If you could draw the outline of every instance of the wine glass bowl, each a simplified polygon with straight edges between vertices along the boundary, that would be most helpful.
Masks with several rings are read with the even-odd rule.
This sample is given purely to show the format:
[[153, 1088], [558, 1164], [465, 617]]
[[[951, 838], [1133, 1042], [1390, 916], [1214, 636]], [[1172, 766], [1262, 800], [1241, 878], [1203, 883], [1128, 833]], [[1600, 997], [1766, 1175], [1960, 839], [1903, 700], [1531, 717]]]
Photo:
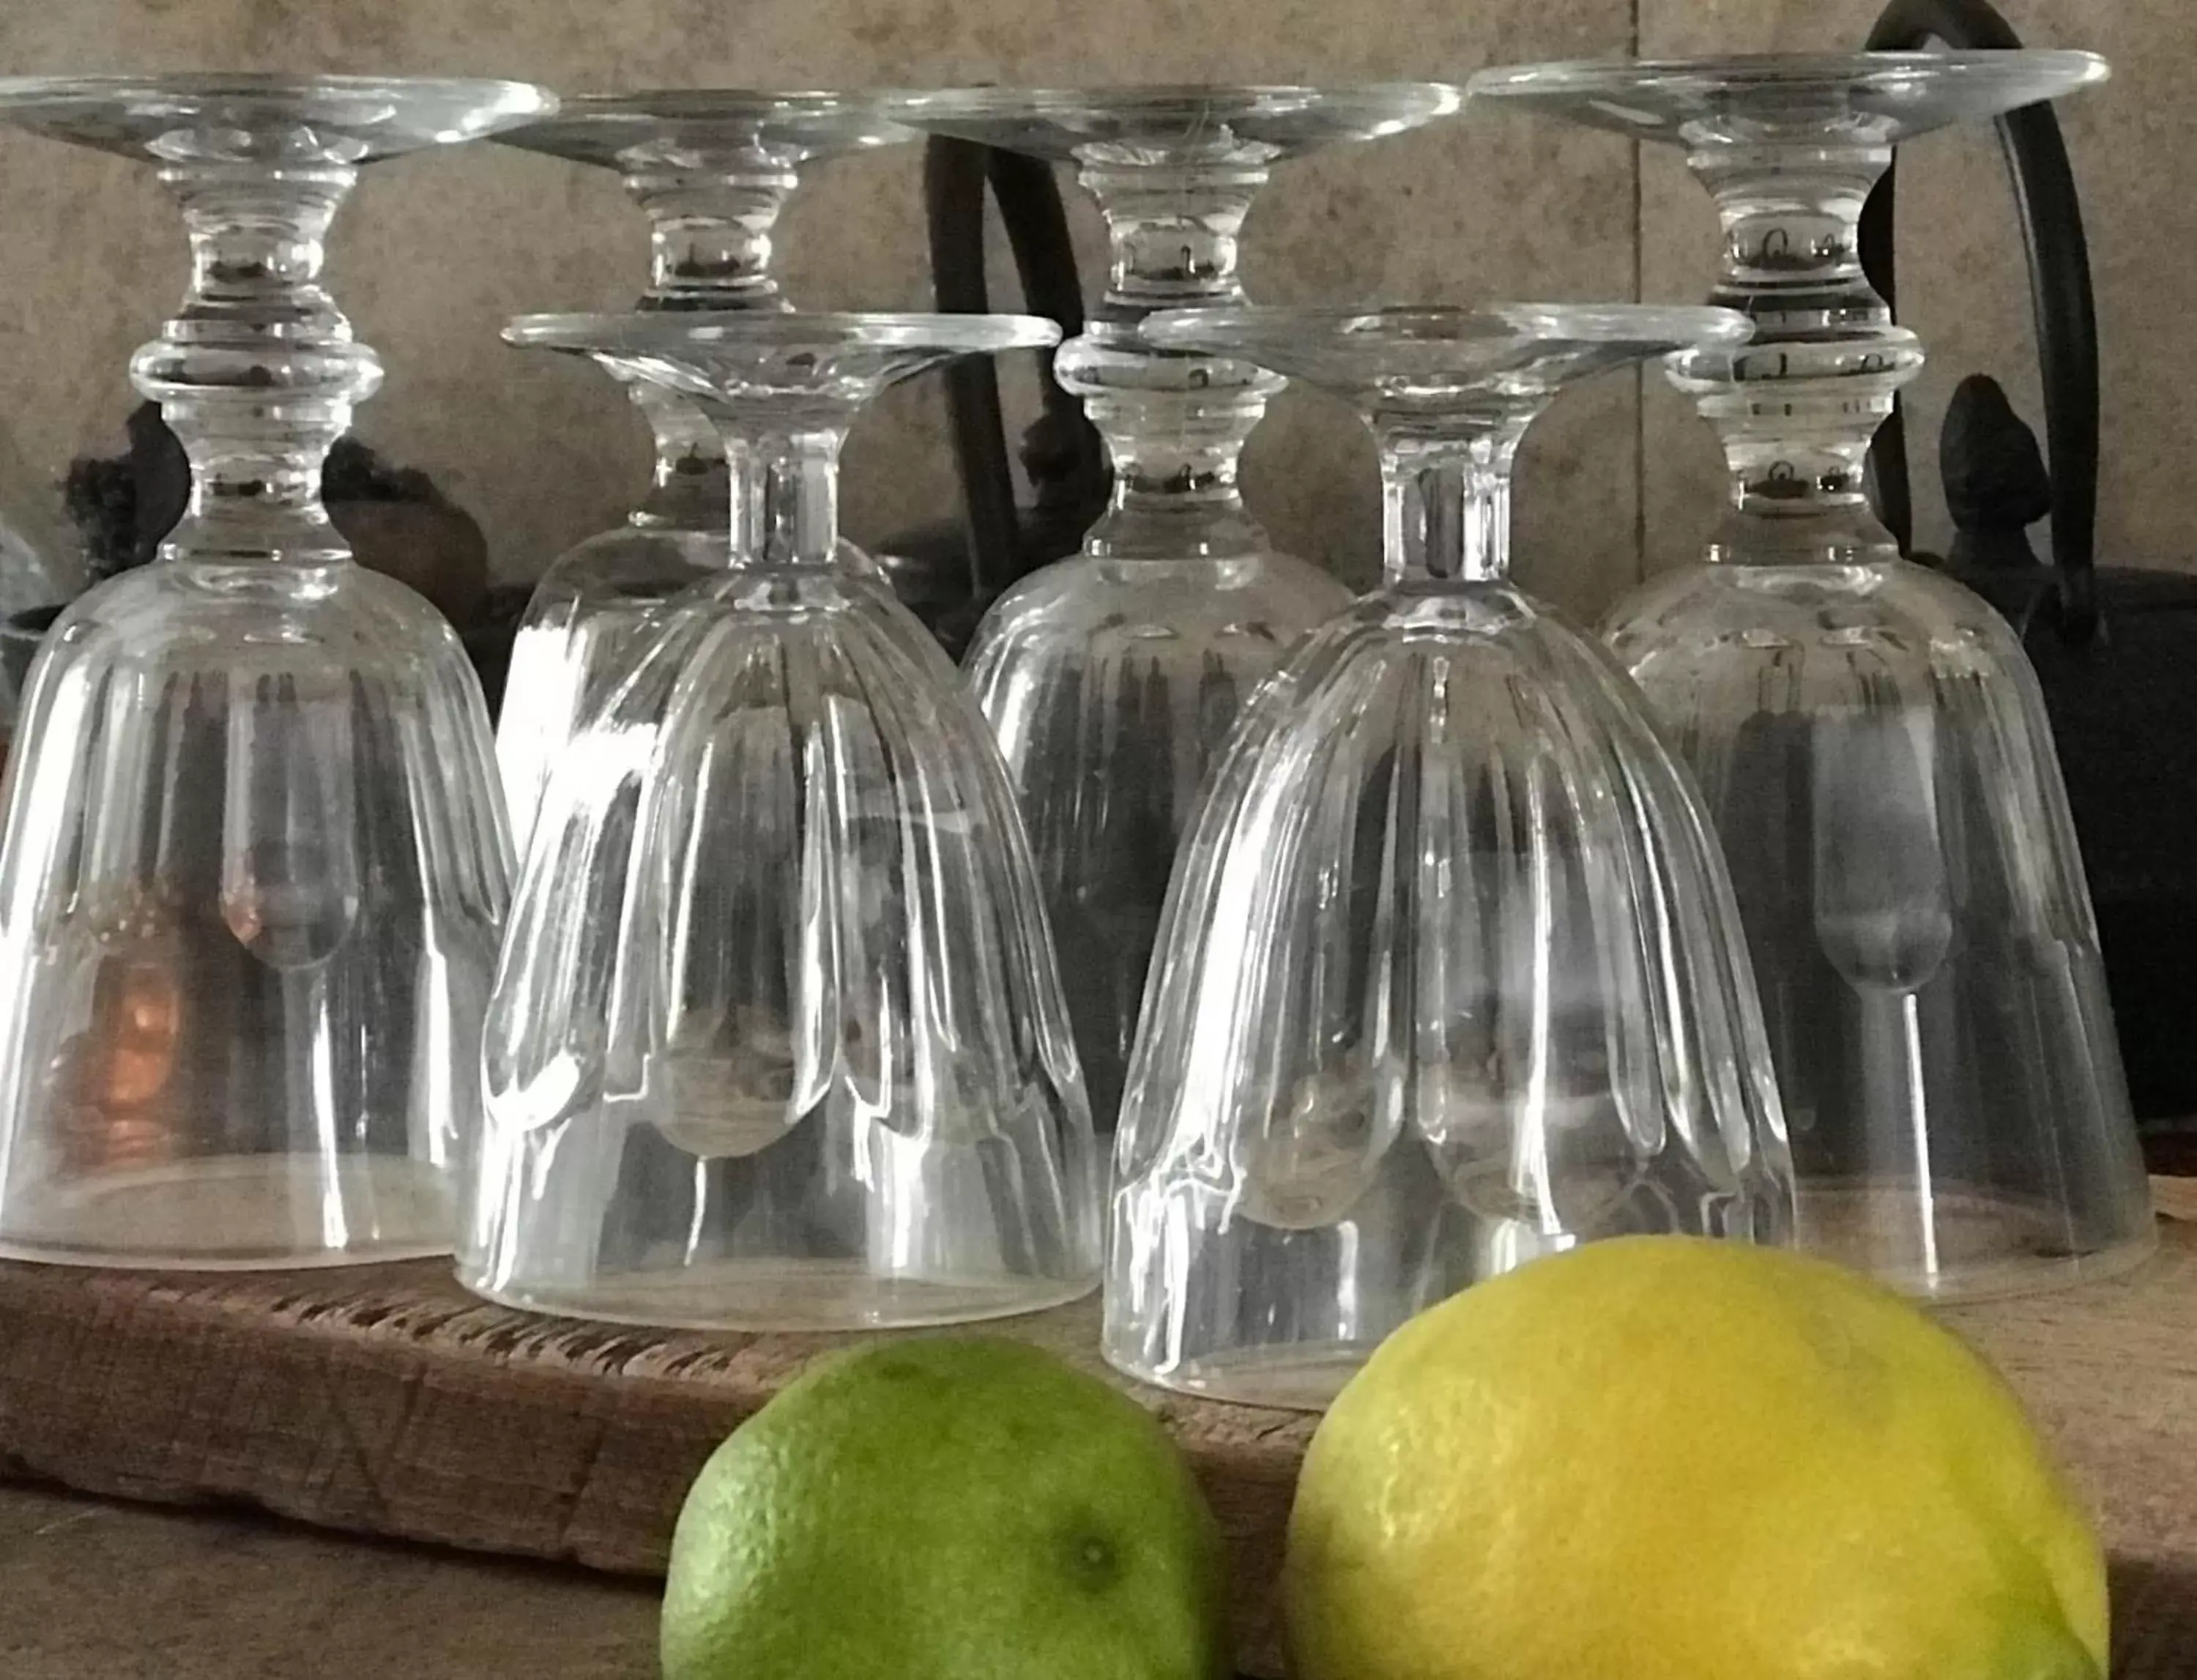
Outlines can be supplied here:
[[0, 1253], [32, 1260], [208, 1268], [325, 1265], [449, 1252], [460, 1165], [478, 1122], [477, 1058], [510, 867], [482, 697], [455, 634], [423, 598], [355, 564], [319, 501], [320, 464], [381, 373], [319, 281], [325, 230], [362, 163], [478, 136], [551, 107], [550, 96], [515, 83], [194, 76], [0, 80], [0, 121], [154, 163], [182, 206], [194, 259], [183, 305], [131, 367], [192, 459], [192, 499], [155, 563], [94, 588], [64, 611], [32, 666], [0, 841]]
[[872, 568], [854, 564], [835, 521], [838, 443], [869, 395], [953, 356], [1052, 344], [1058, 329], [1026, 316], [656, 313], [519, 320], [513, 342], [583, 355], [690, 402], [720, 430], [731, 490], [725, 565], [659, 608], [645, 643], [549, 778], [490, 1009], [484, 1069], [489, 1125], [459, 1275], [470, 1289], [508, 1304], [629, 1322], [738, 1328], [853, 1329], [951, 1322], [1030, 1310], [1087, 1293], [1098, 1271], [1097, 1154], [1029, 854], [997, 750], [943, 656]]
[[1752, 344], [1672, 356], [1669, 374], [1720, 435], [1730, 476], [1730, 505], [1701, 565], [1655, 579], [1611, 610], [1603, 631], [1691, 768], [1722, 840], [1754, 959], [1791, 1133], [1800, 1242], [1915, 1293], [1945, 1300], [2043, 1288], [2109, 1275], [2141, 1260], [2155, 1243], [2146, 1180], [2111, 1022], [2094, 919], [2040, 691], [2015, 634], [1980, 597], [1902, 558], [1864, 493], [1868, 444], [1923, 355], [1869, 284], [1858, 258], [1860, 209], [1899, 141], [2095, 84], [2107, 67], [2089, 53], [2008, 51], [1523, 67], [1475, 78], [1475, 95], [1678, 146], [1716, 203], [1725, 237], [1714, 301], [1742, 309], [1757, 327]]
[[1245, 704], [1171, 886], [1116, 1133], [1104, 1347], [1110, 1362], [1142, 1380], [1244, 1403], [1319, 1406], [1405, 1318], [1475, 1281], [1585, 1240], [1645, 1231], [1783, 1241], [1792, 1215], [1781, 1120], [1729, 888], [1690, 785], [1644, 716], [1638, 693], [1597, 643], [1509, 582], [1510, 458], [1532, 418], [1565, 385], [1667, 350], [1743, 338], [1746, 322], [1726, 310], [1513, 304], [1481, 310], [1201, 310], [1165, 313], [1146, 324], [1154, 342], [1255, 362], [1352, 401], [1381, 445], [1386, 504], [1384, 583], [1315, 630]]

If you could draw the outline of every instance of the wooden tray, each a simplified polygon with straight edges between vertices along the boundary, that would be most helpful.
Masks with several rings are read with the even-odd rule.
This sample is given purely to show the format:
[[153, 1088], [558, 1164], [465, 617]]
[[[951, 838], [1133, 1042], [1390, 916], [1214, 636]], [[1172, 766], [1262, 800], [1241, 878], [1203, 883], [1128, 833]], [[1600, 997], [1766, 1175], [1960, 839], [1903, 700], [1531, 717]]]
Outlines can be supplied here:
[[[0, 1265], [0, 1473], [49, 1479], [91, 1492], [165, 1503], [237, 1502], [332, 1528], [569, 1561], [603, 1571], [660, 1574], [683, 1492], [709, 1451], [815, 1352], [840, 1337], [662, 1334], [533, 1317], [474, 1301], [432, 1263], [302, 1273], [180, 1276]], [[2143, 1677], [2197, 1674], [2197, 1227], [2165, 1223], [2164, 1254], [2134, 1277], [2038, 1299], [1962, 1309], [1947, 1317], [1988, 1352], [2024, 1394], [2100, 1509], [2116, 1567], [2116, 1673]], [[1232, 1541], [1242, 1664], [1253, 1675], [1280, 1673], [1272, 1591], [1294, 1478], [1314, 1419], [1132, 1390], [1162, 1417], [1197, 1469]], [[1095, 1371], [1095, 1306], [1088, 1303], [1006, 1327]]]

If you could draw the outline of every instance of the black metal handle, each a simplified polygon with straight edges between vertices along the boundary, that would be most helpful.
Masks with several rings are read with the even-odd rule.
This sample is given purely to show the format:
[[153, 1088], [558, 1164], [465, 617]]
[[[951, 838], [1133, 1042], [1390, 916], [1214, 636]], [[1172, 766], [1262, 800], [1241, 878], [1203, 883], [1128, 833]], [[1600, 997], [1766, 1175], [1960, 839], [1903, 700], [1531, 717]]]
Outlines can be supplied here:
[[[1080, 335], [1085, 325], [1084, 303], [1068, 219], [1052, 165], [1046, 160], [995, 148], [987, 150], [987, 177], [1008, 236], [1027, 309], [1060, 324], [1064, 338]], [[1056, 383], [1048, 356], [1042, 359], [1041, 390], [1047, 409], [1080, 414], [1080, 406]]]
[[[2088, 640], [2098, 627], [2094, 568], [2100, 432], [2099, 361], [2095, 300], [2079, 199], [2061, 126], [2049, 105], [2038, 104], [2006, 113], [1997, 125], [2009, 169], [2027, 259], [2045, 411], [2045, 433], [2052, 489], [2051, 541], [2062, 636], [2073, 643]], [[2022, 45], [2012, 26], [1985, 0], [1891, 0], [1868, 39], [1870, 50], [1916, 49], [1936, 41], [1956, 49], [2012, 49]], [[1903, 414], [1898, 404], [1871, 443], [1870, 461], [1879, 511], [1904, 553], [1912, 544], [1912, 513]], [[1894, 243], [1895, 171], [1889, 168], [1864, 209], [1860, 234], [1862, 259], [1869, 281], [1887, 304], [1896, 307]]]
[[[984, 593], [989, 571], [1015, 552], [1018, 524], [996, 374], [989, 357], [971, 356], [948, 365], [944, 373], [950, 430], [967, 539], [969, 587], [972, 594]], [[984, 146], [939, 136], [928, 141], [923, 164], [926, 217], [932, 264], [935, 304], [944, 312], [984, 313], [989, 306], [983, 264], [983, 209], [988, 167]]]
[[[1027, 308], [1060, 324], [1066, 337], [1081, 333], [1085, 321], [1081, 291], [1064, 203], [1049, 164], [977, 143], [941, 136], [928, 141], [925, 163], [925, 200], [936, 304], [948, 312], [984, 312], [989, 306], [985, 269], [984, 198], [988, 185], [1009, 238]], [[949, 367], [945, 376], [949, 425], [963, 503], [971, 600], [986, 600], [1017, 579], [1023, 569], [1017, 513], [995, 370], [989, 358], [972, 357]], [[1040, 358], [1040, 390], [1052, 437], [1069, 454], [1064, 479], [1085, 496], [1104, 481], [1105, 464], [1099, 440], [1074, 399], [1058, 385], [1048, 356]]]

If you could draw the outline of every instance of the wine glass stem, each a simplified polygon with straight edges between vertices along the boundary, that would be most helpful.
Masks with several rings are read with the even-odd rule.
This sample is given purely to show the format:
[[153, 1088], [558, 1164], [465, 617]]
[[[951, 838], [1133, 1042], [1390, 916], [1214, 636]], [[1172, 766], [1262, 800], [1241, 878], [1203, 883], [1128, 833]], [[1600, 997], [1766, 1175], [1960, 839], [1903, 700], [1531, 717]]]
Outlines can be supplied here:
[[1280, 382], [1211, 358], [1155, 350], [1137, 335], [1136, 323], [1159, 309], [1241, 304], [1244, 295], [1238, 274], [1238, 235], [1252, 200], [1267, 176], [1264, 165], [1220, 159], [1157, 163], [1085, 162], [1080, 177], [1105, 218], [1110, 242], [1109, 286], [1090, 332], [1064, 348], [1054, 365], [1064, 387], [1084, 400], [1087, 415], [1105, 440], [1115, 472], [1110, 506], [1086, 537], [1085, 552], [1093, 558], [1119, 560], [1223, 559], [1261, 553], [1269, 546], [1265, 534], [1245, 510], [1237, 477], [1241, 450]]
[[1380, 429], [1384, 508], [1384, 572], [1388, 586], [1433, 581], [1488, 582], [1507, 576], [1510, 547], [1510, 479], [1516, 449], [1527, 422], [1522, 418], [1469, 434], [1425, 436], [1415, 432]]
[[[751, 152], [704, 159], [700, 169], [640, 171], [625, 177], [627, 192], [649, 217], [651, 237], [650, 283], [636, 306], [642, 310], [751, 310], [782, 313], [791, 310], [771, 269], [774, 223], [798, 182], [794, 168]], [[651, 491], [630, 518], [634, 524], [690, 530], [722, 529], [728, 492], [722, 446], [714, 426], [683, 395], [637, 382], [631, 394], [651, 426], [655, 453]]]
[[1725, 431], [1722, 439], [1730, 478], [1731, 505], [1741, 513], [1756, 518], [1840, 516], [1858, 520], [1872, 519], [1862, 487], [1869, 443], [1881, 420], [1871, 416], [1844, 437], [1794, 432], [1780, 437], [1764, 437], [1738, 427]]
[[1862, 485], [1869, 440], [1878, 421], [1862, 420], [1844, 437], [1793, 432], [1783, 436], [1763, 436], [1721, 419], [1706, 402], [1701, 406], [1721, 432], [1730, 480], [1730, 507], [1707, 552], [1712, 561], [1739, 558], [1789, 565], [1817, 560], [1843, 564], [1897, 557], [1896, 543], [1869, 504]]
[[654, 450], [651, 490], [641, 505], [629, 518], [636, 526], [689, 530], [722, 530], [727, 515], [728, 491], [722, 445], [715, 428], [688, 398], [638, 380], [629, 386], [631, 397], [650, 425]]
[[183, 518], [161, 547], [161, 557], [215, 563], [334, 564], [350, 554], [321, 501], [321, 472], [328, 450], [349, 426], [354, 406], [380, 385], [379, 359], [361, 345], [320, 281], [328, 226], [356, 176], [350, 167], [319, 165], [279, 169], [257, 164], [196, 162], [173, 165], [161, 174], [181, 203], [194, 256], [190, 288], [177, 316], [132, 359], [133, 382], [157, 403], [193, 466], [191, 497]]
[[849, 423], [818, 427], [810, 418], [798, 426], [758, 425], [754, 415], [713, 401], [705, 407], [718, 427], [727, 466], [731, 564], [734, 568], [770, 566], [833, 566], [838, 547], [838, 461]]
[[642, 309], [787, 310], [771, 269], [774, 223], [798, 181], [793, 168], [759, 157], [720, 161], [702, 171], [636, 173], [625, 177], [628, 192], [650, 218], [652, 269]]
[[356, 181], [355, 170], [336, 165], [286, 171], [277, 178], [258, 165], [199, 165], [165, 169], [160, 177], [180, 202], [192, 256], [191, 283], [177, 320], [205, 327], [258, 317], [270, 324], [278, 313], [315, 338], [328, 338], [348, 326], [320, 281], [327, 234], [335, 212]]
[[1095, 557], [1116, 559], [1224, 558], [1261, 552], [1266, 536], [1245, 509], [1238, 480], [1240, 454], [1249, 434], [1265, 411], [1262, 393], [1132, 391], [1077, 383], [1086, 398], [1087, 413], [1106, 442], [1115, 467], [1109, 506], [1087, 537], [1087, 550]]
[[1892, 152], [1886, 147], [1782, 143], [1703, 148], [1690, 154], [1688, 165], [1715, 199], [1723, 233], [1720, 272], [1710, 302], [1745, 312], [1756, 322], [1756, 343], [1839, 327], [1889, 324], [1889, 310], [1866, 278], [1859, 254], [1859, 221], [1868, 195], [1889, 164]]
[[[1867, 197], [1892, 161], [1889, 147], [1788, 137], [1773, 142], [1701, 148], [1689, 156], [1690, 167], [1713, 195], [1725, 235], [1719, 275], [1710, 301], [1745, 312], [1754, 324], [1754, 341], [1742, 359], [1747, 377], [1695, 391], [1698, 407], [1720, 434], [1730, 475], [1732, 507], [1710, 556], [1841, 562], [1896, 552], [1864, 497], [1863, 475], [1869, 439], [1891, 409], [1898, 379], [1889, 308], [1869, 283], [1859, 256], [1859, 222]], [[1884, 378], [1850, 368], [1828, 385], [1819, 377], [1825, 340], [1852, 345], [1880, 331], [1887, 337]]]
[[1252, 200], [1268, 175], [1265, 166], [1231, 162], [1125, 165], [1093, 162], [1085, 164], [1080, 177], [1104, 214], [1110, 241], [1110, 277], [1102, 316], [1130, 321], [1162, 308], [1240, 304], [1245, 296], [1238, 276], [1239, 234]]
[[350, 550], [329, 518], [321, 496], [322, 470], [329, 448], [349, 426], [349, 404], [316, 405], [310, 416], [305, 405], [288, 403], [268, 409], [261, 424], [218, 402], [169, 399], [163, 403], [163, 416], [182, 440], [193, 472], [189, 497], [183, 517], [161, 545], [160, 556], [222, 562], [284, 561], [326, 565], [347, 558]]
[[[1919, 352], [1893, 328], [1885, 327], [1879, 350], [1876, 329], [1849, 329], [1834, 352], [1792, 342], [1788, 347], [1750, 348], [1735, 358], [1675, 356], [1667, 371], [1719, 436], [1730, 477], [1730, 511], [1708, 553], [1713, 560], [1738, 557], [1788, 565], [1823, 559], [1842, 565], [1892, 557], [1897, 547], [1868, 502], [1864, 477], [1870, 440], [1893, 408], [1895, 392], [1920, 364]], [[1831, 373], [1825, 373], [1825, 356], [1835, 353]]]

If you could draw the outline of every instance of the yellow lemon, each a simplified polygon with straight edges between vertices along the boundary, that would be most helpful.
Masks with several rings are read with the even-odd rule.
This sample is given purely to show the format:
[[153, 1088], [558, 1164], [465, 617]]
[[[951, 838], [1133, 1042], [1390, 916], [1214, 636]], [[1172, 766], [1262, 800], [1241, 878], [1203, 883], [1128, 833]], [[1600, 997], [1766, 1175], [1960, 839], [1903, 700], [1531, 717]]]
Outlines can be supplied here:
[[1312, 1445], [1293, 1512], [1284, 1586], [1298, 1680], [2097, 1680], [2107, 1672], [2107, 1616], [2103, 1556], [2095, 1534], [2005, 1386], [1980, 1357], [1912, 1306], [1854, 1274], [1797, 1255], [1681, 1237], [1644, 1237], [1593, 1244], [1478, 1286], [1411, 1321], [1384, 1344], [1336, 1401]]

